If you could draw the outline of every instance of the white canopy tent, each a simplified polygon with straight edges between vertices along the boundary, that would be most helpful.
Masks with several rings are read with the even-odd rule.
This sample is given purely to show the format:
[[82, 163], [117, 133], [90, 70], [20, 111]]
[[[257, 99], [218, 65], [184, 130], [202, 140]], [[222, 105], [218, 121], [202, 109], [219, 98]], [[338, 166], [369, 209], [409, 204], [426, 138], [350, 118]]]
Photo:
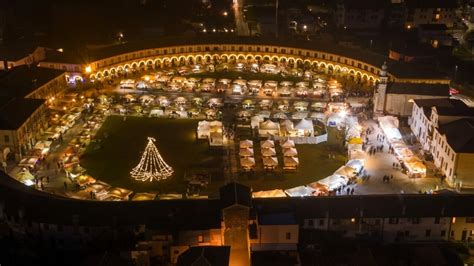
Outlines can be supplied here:
[[294, 129], [298, 131], [298, 135], [303, 136], [313, 136], [314, 134], [314, 128], [313, 121], [309, 119], [301, 119], [296, 125], [295, 123]]
[[276, 150], [273, 148], [263, 148], [261, 149], [262, 157], [271, 157], [276, 156]]
[[347, 179], [340, 175], [338, 175], [334, 174], [318, 181], [316, 182], [323, 185], [327, 187], [329, 191], [339, 188], [340, 186], [347, 185]]
[[253, 141], [249, 140], [243, 140], [241, 141], [240, 142], [240, 148], [252, 148], [253, 146]]
[[274, 148], [275, 144], [274, 146], [274, 141], [272, 140], [264, 140], [266, 141], [261, 141], [261, 148]]
[[344, 176], [348, 178], [351, 178], [355, 176], [356, 174], [356, 170], [350, 166], [344, 165], [337, 169], [334, 173], [334, 175], [339, 175]]
[[288, 197], [282, 189], [276, 189], [274, 190], [260, 191], [254, 192], [252, 193], [252, 197], [255, 198], [273, 198]]
[[282, 141], [281, 146], [283, 148], [294, 148], [295, 146], [295, 144], [293, 140], [287, 140], [283, 142]]
[[296, 149], [294, 148], [286, 148], [288, 149], [283, 149], [283, 155], [286, 157], [293, 157], [298, 155], [298, 153]]
[[313, 192], [317, 191], [312, 188], [307, 186], [299, 186], [297, 187], [291, 188], [284, 191], [289, 197], [300, 197], [313, 196]]
[[260, 123], [259, 126], [259, 135], [262, 136], [275, 135], [279, 135], [280, 130], [280, 126], [279, 123], [274, 122], [270, 120], [266, 120], [266, 121]]

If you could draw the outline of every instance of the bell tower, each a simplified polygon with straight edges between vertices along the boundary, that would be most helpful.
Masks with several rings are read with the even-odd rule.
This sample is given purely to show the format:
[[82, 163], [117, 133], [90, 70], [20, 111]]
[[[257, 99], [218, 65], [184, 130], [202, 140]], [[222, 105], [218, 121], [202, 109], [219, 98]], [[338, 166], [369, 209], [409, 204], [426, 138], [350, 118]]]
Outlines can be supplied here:
[[381, 69], [379, 79], [380, 77], [380, 82], [376, 85], [373, 102], [374, 102], [374, 112], [377, 113], [382, 113], [385, 111], [386, 101], [386, 92], [388, 81], [387, 69], [387, 65], [385, 61]]

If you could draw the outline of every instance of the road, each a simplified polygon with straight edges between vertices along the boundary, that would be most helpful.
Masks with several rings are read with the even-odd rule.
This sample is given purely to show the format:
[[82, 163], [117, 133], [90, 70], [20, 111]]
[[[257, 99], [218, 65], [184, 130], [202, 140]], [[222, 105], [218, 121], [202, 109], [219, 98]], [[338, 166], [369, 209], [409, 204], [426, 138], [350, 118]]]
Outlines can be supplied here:
[[233, 5], [235, 21], [237, 35], [242, 36], [248, 36], [250, 35], [250, 31], [248, 25], [244, 20], [243, 15], [243, 0], [233, 0], [234, 4]]

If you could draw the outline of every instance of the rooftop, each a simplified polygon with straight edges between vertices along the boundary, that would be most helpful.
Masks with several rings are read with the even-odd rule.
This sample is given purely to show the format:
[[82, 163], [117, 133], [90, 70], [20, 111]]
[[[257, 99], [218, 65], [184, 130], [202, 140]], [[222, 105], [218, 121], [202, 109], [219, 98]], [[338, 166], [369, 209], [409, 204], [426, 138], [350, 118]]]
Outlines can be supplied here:
[[457, 153], [474, 153], [474, 118], [463, 118], [458, 120], [453, 121], [440, 126], [439, 130], [440, 134], [445, 135], [448, 143], [451, 148]]
[[36, 45], [31, 44], [27, 44], [21, 43], [23, 44], [8, 45], [10, 46], [1, 45], [0, 48], [0, 61], [4, 60], [11, 61], [16, 61], [26, 57], [33, 53], [37, 48], [40, 48]]
[[458, 6], [457, 1], [449, 0], [406, 0], [406, 5], [410, 8], [457, 8]]
[[40, 106], [44, 104], [45, 100], [40, 99], [18, 98], [0, 97], [0, 130], [15, 130], [21, 127], [29, 118]]
[[293, 213], [289, 212], [287, 213], [281, 213], [263, 214], [258, 216], [260, 225], [292, 225], [297, 224]]
[[404, 94], [417, 95], [440, 96], [450, 97], [449, 88], [449, 84], [441, 84], [419, 83], [411, 83], [393, 82], [388, 84], [387, 89], [387, 94]]
[[19, 97], [25, 97], [34, 91], [38, 88], [42, 86], [61, 75], [65, 73], [65, 71], [47, 68], [43, 68], [32, 66], [23, 65], [14, 68], [7, 72], [0, 75], [0, 96]]
[[191, 247], [180, 255], [177, 262], [177, 266], [203, 266], [207, 265], [211, 266], [218, 265], [229, 265], [230, 251], [230, 246], [200, 246], [196, 247]]

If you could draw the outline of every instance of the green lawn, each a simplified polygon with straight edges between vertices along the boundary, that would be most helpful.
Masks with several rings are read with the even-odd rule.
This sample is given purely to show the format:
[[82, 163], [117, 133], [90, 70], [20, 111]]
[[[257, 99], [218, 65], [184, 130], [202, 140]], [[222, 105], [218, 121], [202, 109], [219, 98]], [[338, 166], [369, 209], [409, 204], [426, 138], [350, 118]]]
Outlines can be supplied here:
[[[222, 149], [210, 149], [206, 140], [197, 140], [195, 136], [198, 121], [185, 119], [166, 119], [135, 117], [127, 117], [127, 121], [123, 121], [123, 117], [112, 116], [107, 118], [96, 137], [102, 140], [101, 149], [95, 144], [90, 144], [81, 159], [81, 163], [94, 178], [104, 181], [112, 185], [129, 189], [138, 192], [154, 191], [164, 193], [183, 193], [187, 187], [183, 179], [184, 175], [194, 172], [203, 172], [210, 173], [214, 179], [222, 179]], [[129, 173], [138, 163], [146, 145], [148, 135], [157, 139], [155, 143], [163, 158], [176, 171], [170, 179], [157, 182], [140, 182], [133, 179]], [[109, 134], [106, 139], [104, 133]]]
[[[341, 166], [345, 163], [346, 158], [345, 153], [338, 151], [338, 149], [324, 143], [316, 145], [308, 144], [296, 145], [300, 165], [296, 171], [286, 172], [282, 170], [283, 158], [281, 151], [277, 146], [277, 157], [279, 161], [279, 167], [273, 172], [267, 172], [263, 170], [259, 145], [254, 142], [256, 169], [255, 173], [241, 173], [238, 179], [238, 181], [251, 187], [255, 191], [277, 189], [286, 189], [311, 183], [319, 180], [330, 175]], [[329, 158], [328, 153], [334, 154], [336, 157], [335, 159]]]

